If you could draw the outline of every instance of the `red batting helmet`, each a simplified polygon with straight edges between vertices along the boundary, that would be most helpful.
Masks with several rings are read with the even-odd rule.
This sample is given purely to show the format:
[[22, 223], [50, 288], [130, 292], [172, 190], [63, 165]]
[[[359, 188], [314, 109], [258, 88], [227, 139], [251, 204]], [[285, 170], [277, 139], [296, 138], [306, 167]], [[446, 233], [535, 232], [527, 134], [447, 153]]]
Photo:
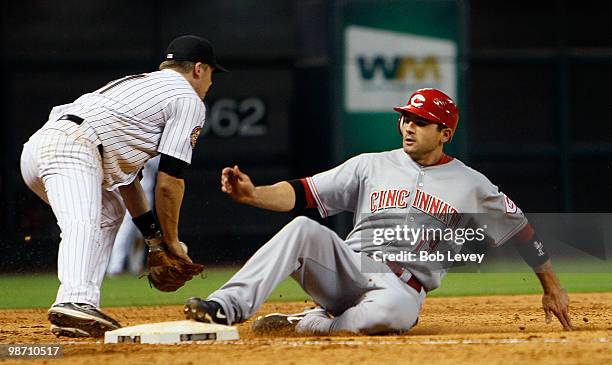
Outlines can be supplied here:
[[411, 113], [434, 123], [441, 124], [455, 131], [458, 123], [459, 115], [458, 110], [454, 101], [450, 97], [439, 90], [431, 88], [424, 88], [416, 91], [411, 95], [405, 106], [400, 106], [392, 108], [397, 112], [402, 113]]

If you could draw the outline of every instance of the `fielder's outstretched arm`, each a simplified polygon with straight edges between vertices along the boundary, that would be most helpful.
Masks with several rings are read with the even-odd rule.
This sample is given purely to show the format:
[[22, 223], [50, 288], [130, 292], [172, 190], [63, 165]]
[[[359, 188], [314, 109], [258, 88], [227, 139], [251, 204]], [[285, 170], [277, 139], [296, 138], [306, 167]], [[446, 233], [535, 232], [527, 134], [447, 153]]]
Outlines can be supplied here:
[[134, 222], [145, 238], [153, 237], [158, 231], [163, 232], [163, 238], [170, 251], [176, 255], [190, 261], [189, 257], [185, 254], [180, 244], [178, 233], [178, 226], [179, 214], [184, 192], [184, 180], [178, 177], [173, 176], [163, 171], [158, 172], [156, 187], [156, 211], [159, 222], [158, 224], [150, 207], [139, 180], [137, 178], [130, 184], [118, 188], [128, 211], [133, 218]]
[[241, 171], [237, 165], [233, 167], [227, 167], [222, 170], [221, 177], [221, 190], [237, 202], [264, 209], [281, 212], [288, 212], [294, 209], [296, 201], [296, 194], [294, 189], [290, 183], [286, 181], [279, 182], [273, 185], [263, 186], [255, 186], [252, 182], [249, 176]]

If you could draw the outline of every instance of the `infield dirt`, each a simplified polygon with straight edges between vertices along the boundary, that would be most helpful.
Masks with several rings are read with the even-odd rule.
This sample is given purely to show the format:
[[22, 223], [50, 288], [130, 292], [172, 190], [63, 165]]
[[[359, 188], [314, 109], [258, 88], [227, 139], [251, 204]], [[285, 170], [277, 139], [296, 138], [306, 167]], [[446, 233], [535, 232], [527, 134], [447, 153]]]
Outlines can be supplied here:
[[[239, 364], [385, 364], [389, 363], [438, 364], [600, 364], [612, 364], [612, 293], [571, 294], [571, 314], [576, 331], [563, 332], [559, 323], [545, 324], [539, 295], [437, 298], [427, 298], [418, 325], [409, 333], [399, 336], [341, 336], [307, 337], [273, 334], [258, 337], [250, 329], [250, 321], [238, 326], [241, 338], [236, 342], [163, 346], [155, 345], [107, 345], [96, 339], [77, 340], [65, 338], [58, 339], [49, 332], [45, 309], [15, 310], [0, 310], [0, 343], [64, 343], [64, 357], [58, 360], [40, 359], [19, 360], [3, 358], [1, 364], [23, 364], [27, 363], [50, 364]], [[181, 306], [108, 308], [107, 312], [126, 326], [182, 319]], [[258, 314], [300, 311], [311, 303], [267, 303]]]

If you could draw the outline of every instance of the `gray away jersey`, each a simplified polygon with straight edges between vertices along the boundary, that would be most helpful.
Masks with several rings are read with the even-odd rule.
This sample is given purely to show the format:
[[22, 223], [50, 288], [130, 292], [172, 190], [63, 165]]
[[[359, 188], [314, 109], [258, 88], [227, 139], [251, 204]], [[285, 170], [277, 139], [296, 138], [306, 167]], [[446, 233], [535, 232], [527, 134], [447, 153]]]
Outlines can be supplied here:
[[[346, 243], [355, 251], [371, 254], [382, 248], [388, 253], [428, 251], [432, 252], [444, 246], [434, 239], [409, 240], [385, 239], [384, 243], [374, 242], [375, 230], [392, 229], [398, 226], [410, 229], [446, 229], [486, 227], [484, 243], [493, 246], [500, 246], [527, 225], [527, 220], [519, 208], [482, 174], [470, 168], [457, 159], [439, 165], [423, 167], [414, 162], [402, 149], [384, 152], [363, 154], [352, 158], [335, 168], [306, 179], [322, 218], [344, 211], [354, 212], [353, 229], [346, 238]], [[416, 260], [400, 263], [413, 273], [428, 290], [437, 289], [448, 267], [441, 262]], [[450, 249], [457, 252], [461, 249], [461, 245], [451, 244]]]
[[110, 191], [117, 187], [131, 183], [147, 160], [161, 153], [171, 156], [191, 164], [192, 151], [200, 131], [205, 121], [205, 105], [185, 78], [173, 70], [165, 70], [155, 72], [129, 76], [113, 81], [94, 92], [83, 95], [72, 103], [54, 107], [44, 128], [52, 128], [57, 119], [66, 114], [73, 114], [85, 120], [79, 128], [87, 139], [97, 144], [101, 144], [103, 149], [104, 188]]

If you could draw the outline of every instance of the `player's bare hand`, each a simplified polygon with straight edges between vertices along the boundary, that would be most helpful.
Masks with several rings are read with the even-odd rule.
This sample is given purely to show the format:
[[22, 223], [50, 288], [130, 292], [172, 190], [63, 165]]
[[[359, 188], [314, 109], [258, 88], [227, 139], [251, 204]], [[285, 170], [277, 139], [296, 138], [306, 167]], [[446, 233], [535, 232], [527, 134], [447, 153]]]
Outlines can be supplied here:
[[236, 202], [245, 203], [252, 199], [255, 191], [255, 187], [252, 182], [249, 176], [241, 171], [237, 165], [233, 167], [227, 167], [222, 170], [221, 177], [221, 190], [232, 197]]
[[542, 298], [542, 303], [546, 318], [546, 324], [551, 323], [553, 313], [558, 319], [564, 329], [569, 331], [574, 329], [569, 313], [569, 298], [566, 291], [560, 288], [558, 290], [554, 290], [544, 294]]
[[193, 262], [187, 254], [183, 246], [180, 241], [174, 241], [170, 242], [165, 242], [169, 252], [185, 260], [190, 263], [192, 263]]

